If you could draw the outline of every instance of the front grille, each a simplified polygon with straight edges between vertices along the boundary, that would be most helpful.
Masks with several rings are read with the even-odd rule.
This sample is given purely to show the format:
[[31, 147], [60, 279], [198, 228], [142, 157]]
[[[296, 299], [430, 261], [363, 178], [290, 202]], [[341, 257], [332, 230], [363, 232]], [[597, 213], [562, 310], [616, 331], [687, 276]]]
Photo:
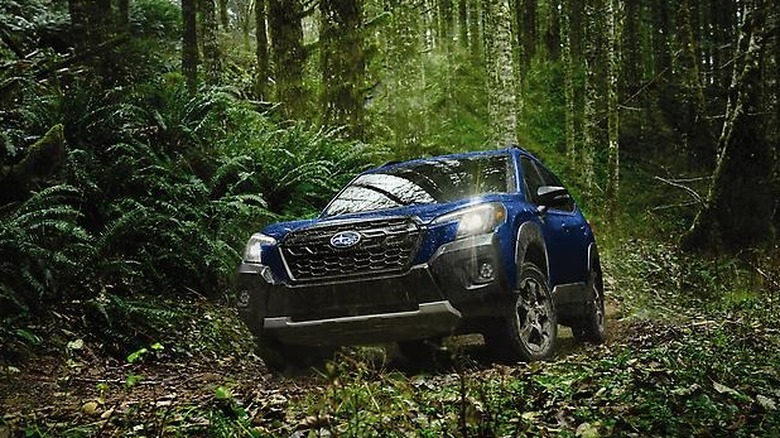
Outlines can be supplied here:
[[[280, 245], [283, 258], [289, 269], [294, 281], [301, 282], [321, 280], [347, 279], [355, 277], [402, 273], [409, 269], [419, 246], [420, 236], [420, 227], [410, 218], [401, 217], [367, 221], [342, 223], [317, 226], [295, 231], [289, 234]], [[330, 240], [333, 235], [343, 231], [353, 231], [359, 233], [361, 238], [357, 244], [349, 248], [339, 249], [330, 245]]]

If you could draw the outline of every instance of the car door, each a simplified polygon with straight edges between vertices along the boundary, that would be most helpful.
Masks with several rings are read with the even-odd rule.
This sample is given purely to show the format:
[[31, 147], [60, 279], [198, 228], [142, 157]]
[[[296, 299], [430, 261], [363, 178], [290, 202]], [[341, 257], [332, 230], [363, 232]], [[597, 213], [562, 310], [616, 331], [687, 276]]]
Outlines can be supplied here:
[[[550, 282], [551, 286], [585, 281], [587, 270], [587, 225], [585, 220], [573, 200], [563, 205], [553, 208], [541, 209], [539, 215], [540, 222], [547, 249], [550, 274]], [[563, 186], [551, 172], [535, 161], [527, 157], [521, 157], [521, 163], [527, 190], [526, 196], [529, 201], [538, 206], [537, 189], [542, 186]]]

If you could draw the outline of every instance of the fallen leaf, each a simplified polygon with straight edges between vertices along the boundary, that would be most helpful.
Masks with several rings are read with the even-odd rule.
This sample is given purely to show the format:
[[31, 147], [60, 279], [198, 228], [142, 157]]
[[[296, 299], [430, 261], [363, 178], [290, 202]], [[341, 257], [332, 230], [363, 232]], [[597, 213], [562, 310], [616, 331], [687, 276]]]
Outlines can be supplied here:
[[579, 425], [576, 430], [575, 435], [579, 437], [588, 438], [596, 438], [601, 437], [597, 427], [586, 422]]
[[719, 383], [713, 381], [713, 386], [715, 390], [719, 393], [723, 394], [724, 393], [734, 395], [739, 395], [741, 394], [737, 391], [729, 387]]
[[89, 415], [93, 415], [97, 413], [98, 403], [93, 401], [92, 401], [86, 403], [82, 406], [82, 410], [85, 414]]
[[73, 350], [79, 350], [83, 348], [84, 344], [84, 343], [83, 339], [76, 339], [76, 340], [68, 342], [67, 347], [68, 349]]
[[768, 411], [777, 409], [776, 403], [772, 399], [762, 395], [758, 395], [757, 394], [756, 399], [759, 405]]
[[107, 410], [101, 414], [100, 418], [102, 419], [106, 419], [110, 417], [114, 412], [114, 409], [112, 408], [108, 410]]

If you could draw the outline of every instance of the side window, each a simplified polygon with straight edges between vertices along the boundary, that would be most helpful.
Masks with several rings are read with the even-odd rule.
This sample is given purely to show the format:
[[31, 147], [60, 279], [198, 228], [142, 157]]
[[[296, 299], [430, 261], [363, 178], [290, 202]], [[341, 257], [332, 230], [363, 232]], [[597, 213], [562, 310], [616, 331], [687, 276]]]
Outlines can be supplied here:
[[[559, 186], [563, 187], [563, 185], [557, 177], [550, 171], [543, 166], [537, 165], [537, 168], [541, 176], [543, 181], [543, 185], [554, 186]], [[556, 209], [565, 211], [570, 212], [574, 211], [574, 202], [570, 199], [567, 203], [556, 208]]]
[[539, 187], [545, 185], [534, 163], [529, 159], [525, 157], [521, 157], [521, 168], [525, 185], [525, 192], [526, 198], [536, 205], [538, 200], [537, 194]]

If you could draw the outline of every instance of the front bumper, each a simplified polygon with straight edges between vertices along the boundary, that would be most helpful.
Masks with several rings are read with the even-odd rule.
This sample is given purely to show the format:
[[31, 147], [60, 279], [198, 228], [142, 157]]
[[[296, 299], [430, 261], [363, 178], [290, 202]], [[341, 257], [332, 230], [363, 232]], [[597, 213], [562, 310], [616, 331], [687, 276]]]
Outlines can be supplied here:
[[[453, 334], [463, 327], [465, 320], [494, 315], [502, 307], [502, 297], [509, 295], [497, 235], [489, 234], [459, 240], [442, 245], [428, 262], [414, 266], [403, 274], [387, 277], [370, 277], [340, 282], [306, 284], [268, 283], [261, 276], [262, 266], [242, 264], [238, 272], [239, 303], [239, 309], [243, 317], [255, 334], [276, 339], [285, 343], [308, 345], [336, 345], [359, 344], [419, 339]], [[491, 278], [478, 277], [479, 265], [489, 263], [495, 268]]]

